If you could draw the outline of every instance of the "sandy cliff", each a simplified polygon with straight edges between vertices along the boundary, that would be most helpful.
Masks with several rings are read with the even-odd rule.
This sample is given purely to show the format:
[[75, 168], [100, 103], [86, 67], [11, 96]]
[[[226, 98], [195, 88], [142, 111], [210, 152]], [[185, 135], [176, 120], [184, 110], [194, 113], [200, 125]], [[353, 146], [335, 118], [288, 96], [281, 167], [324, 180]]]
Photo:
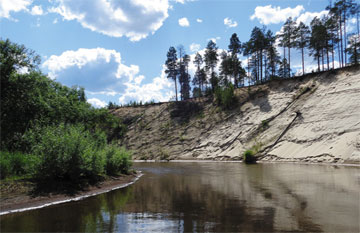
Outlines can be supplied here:
[[242, 88], [236, 90], [237, 105], [231, 110], [223, 111], [210, 100], [205, 98], [176, 104], [166, 103], [156, 105], [136, 107], [126, 107], [113, 110], [114, 114], [123, 118], [128, 125], [128, 132], [121, 143], [134, 151], [134, 159], [198, 159], [241, 160], [243, 151], [252, 148], [262, 160], [291, 161], [318, 162], [360, 163], [360, 66], [340, 70], [308, 75], [304, 77], [289, 80], [273, 81], [264, 85]]

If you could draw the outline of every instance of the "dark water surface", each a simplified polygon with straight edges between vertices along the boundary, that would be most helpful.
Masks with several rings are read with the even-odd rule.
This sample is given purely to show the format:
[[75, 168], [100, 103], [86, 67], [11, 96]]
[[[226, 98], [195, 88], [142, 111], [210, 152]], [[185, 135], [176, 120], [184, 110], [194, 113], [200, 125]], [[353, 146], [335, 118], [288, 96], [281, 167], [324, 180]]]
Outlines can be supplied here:
[[142, 171], [145, 175], [133, 185], [126, 188], [86, 199], [81, 201], [57, 205], [41, 209], [1, 216], [1, 232], [14, 231], [34, 232], [38, 231], [95, 232], [103, 231], [108, 232], [195, 232], [222, 232], [259, 231], [263, 232], [280, 231], [300, 231], [307, 232], [311, 231], [338, 232], [359, 232], [360, 188], [360, 169], [356, 167], [317, 165], [279, 164], [260, 164], [247, 166], [241, 163], [188, 162], [186, 163], [135, 163], [135, 168]]

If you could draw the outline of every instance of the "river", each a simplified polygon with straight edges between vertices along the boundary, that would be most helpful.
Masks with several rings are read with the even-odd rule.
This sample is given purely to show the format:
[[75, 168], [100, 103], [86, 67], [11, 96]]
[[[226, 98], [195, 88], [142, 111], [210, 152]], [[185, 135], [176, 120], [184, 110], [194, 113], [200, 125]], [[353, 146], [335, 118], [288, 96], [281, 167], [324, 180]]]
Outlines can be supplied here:
[[35, 210], [0, 216], [1, 232], [15, 231], [20, 232], [49, 232], [53, 231], [72, 232], [97, 232], [101, 231], [112, 232], [149, 232], [153, 231], [168, 232], [254, 232], [293, 231], [312, 232], [316, 231], [331, 232], [359, 232], [360, 190], [360, 169], [356, 167], [324, 165], [284, 164], [269, 163], [250, 165], [239, 163], [205, 162], [173, 162], [169, 163], [135, 163], [134, 167], [144, 174], [137, 182], [129, 187], [85, 199], [81, 201], [61, 204]]

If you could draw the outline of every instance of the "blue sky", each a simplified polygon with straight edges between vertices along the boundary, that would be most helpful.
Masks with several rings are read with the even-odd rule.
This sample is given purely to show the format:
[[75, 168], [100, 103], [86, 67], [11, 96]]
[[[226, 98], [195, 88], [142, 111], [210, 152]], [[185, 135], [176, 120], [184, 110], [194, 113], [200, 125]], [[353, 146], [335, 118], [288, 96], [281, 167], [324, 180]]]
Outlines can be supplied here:
[[[172, 81], [167, 79], [163, 67], [169, 47], [182, 44], [188, 54], [193, 54], [204, 49], [210, 39], [216, 40], [219, 49], [227, 49], [231, 34], [236, 32], [242, 42], [247, 41], [253, 27], [265, 25], [275, 33], [280, 30], [286, 18], [290, 16], [309, 23], [312, 17], [326, 14], [325, 8], [329, 0], [268, 0], [114, 0], [0, 0], [0, 33], [2, 39], [9, 39], [34, 50], [42, 57], [41, 70], [52, 78], [68, 86], [79, 85], [85, 87], [88, 101], [96, 107], [104, 106], [110, 101], [120, 104], [134, 100], [141, 101], [167, 101], [175, 95]], [[293, 64], [300, 67], [299, 53], [294, 51], [292, 56]], [[315, 64], [310, 57], [307, 61], [309, 67]], [[348, 27], [352, 28], [352, 20]]]

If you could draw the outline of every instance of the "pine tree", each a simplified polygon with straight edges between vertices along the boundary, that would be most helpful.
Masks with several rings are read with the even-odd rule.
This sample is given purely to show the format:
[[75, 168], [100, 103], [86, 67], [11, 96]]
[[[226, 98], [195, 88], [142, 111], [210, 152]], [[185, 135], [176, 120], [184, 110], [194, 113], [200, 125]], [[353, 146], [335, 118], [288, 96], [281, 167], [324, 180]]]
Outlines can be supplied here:
[[348, 45], [347, 52], [349, 53], [350, 57], [350, 63], [353, 64], [359, 64], [360, 62], [360, 35], [358, 34], [352, 34], [349, 38], [348, 42], [349, 46]]
[[190, 56], [186, 54], [185, 53], [182, 59], [181, 65], [179, 68], [179, 81], [181, 90], [180, 91], [182, 100], [186, 100], [186, 99], [190, 98], [190, 76], [188, 72], [188, 67], [190, 60]]
[[237, 87], [239, 87], [238, 86], [240, 71], [238, 68], [240, 62], [238, 56], [239, 55], [241, 54], [241, 50], [242, 48], [241, 43], [236, 33], [233, 33], [230, 39], [230, 43], [228, 47], [229, 51], [231, 55], [232, 69], [232, 74], [234, 81], [234, 86]]
[[178, 46], [179, 57], [177, 67], [178, 67], [178, 71], [177, 73], [179, 78], [180, 88], [181, 100], [185, 100], [189, 98], [190, 98], [190, 76], [188, 72], [188, 67], [190, 60], [190, 56], [186, 54], [185, 50], [182, 44]]
[[267, 79], [268, 78], [274, 77], [276, 76], [276, 72], [277, 66], [280, 60], [275, 44], [276, 36], [274, 36], [271, 30], [268, 30], [266, 34], [266, 39], [267, 43], [266, 50], [266, 57], [268, 61], [265, 70]]
[[177, 80], [178, 70], [177, 57], [177, 53], [175, 48], [174, 47], [170, 47], [168, 52], [167, 55], [167, 59], [165, 63], [166, 67], [165, 73], [167, 74], [167, 78], [172, 78], [175, 83], [175, 89], [176, 97], [176, 101], [178, 101], [177, 90]]
[[226, 51], [223, 51], [220, 55], [221, 59], [220, 68], [220, 79], [219, 81], [221, 85], [226, 85], [230, 82], [228, 78], [228, 76], [232, 75], [234, 70], [234, 64], [232, 58], [231, 54], [230, 56]]
[[289, 64], [287, 62], [286, 58], [283, 58], [282, 61], [279, 62], [278, 76], [284, 78], [289, 78], [290, 76], [291, 70]]
[[216, 43], [211, 40], [210, 40], [207, 45], [205, 52], [204, 58], [205, 64], [205, 68], [207, 72], [210, 72], [210, 80], [212, 91], [214, 92], [218, 84], [218, 80], [217, 76], [215, 72], [215, 68], [217, 64], [218, 60], [217, 48]]
[[251, 34], [250, 39], [246, 44], [244, 51], [244, 55], [251, 55], [250, 61], [251, 65], [250, 69], [252, 70], [252, 74], [254, 75], [255, 81], [256, 82], [260, 81], [261, 83], [263, 80], [263, 65], [264, 51], [266, 47], [266, 41], [264, 33], [265, 29], [265, 28], [261, 29], [257, 27], [254, 27]]
[[[194, 63], [196, 67], [196, 71], [193, 80], [193, 85], [198, 85], [199, 90], [200, 92], [200, 96], [202, 95], [203, 87], [204, 80], [202, 80], [202, 77], [200, 73], [201, 67], [201, 66], [203, 63], [203, 59], [200, 53], [198, 52], [197, 52], [194, 59], [193, 63]], [[206, 80], [206, 76], [205, 74], [205, 78]]]
[[193, 85], [197, 85], [199, 86], [200, 94], [201, 94], [201, 96], [204, 91], [204, 84], [207, 84], [207, 79], [206, 70], [205, 72], [204, 68], [200, 68], [202, 69], [197, 70], [194, 76], [193, 81]]
[[295, 44], [296, 32], [296, 22], [292, 20], [292, 17], [289, 17], [286, 21], [283, 26], [283, 30], [284, 44], [288, 49], [288, 60], [289, 70], [291, 66], [291, 53], [290, 55], [291, 48], [293, 48]]
[[302, 67], [303, 75], [305, 74], [304, 63], [304, 49], [308, 46], [310, 38], [310, 30], [308, 26], [307, 26], [302, 22], [300, 22], [297, 28], [296, 33], [295, 47], [301, 50], [302, 58]]
[[320, 71], [320, 60], [322, 57], [323, 70], [324, 68], [324, 50], [326, 47], [327, 33], [326, 28], [323, 24], [321, 20], [319, 18], [315, 17], [311, 22], [311, 35], [309, 45], [310, 53], [318, 62], [318, 71]]

